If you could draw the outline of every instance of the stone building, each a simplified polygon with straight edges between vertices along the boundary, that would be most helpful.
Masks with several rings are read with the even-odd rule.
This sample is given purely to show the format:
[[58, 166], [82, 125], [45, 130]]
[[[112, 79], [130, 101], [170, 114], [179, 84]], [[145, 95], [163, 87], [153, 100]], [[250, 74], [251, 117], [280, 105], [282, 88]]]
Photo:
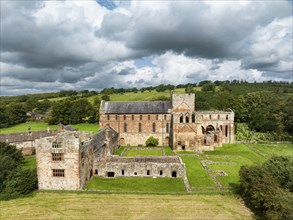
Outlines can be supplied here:
[[207, 150], [212, 150], [216, 147], [222, 146], [222, 143], [234, 143], [234, 112], [229, 109], [225, 111], [196, 111], [195, 106], [195, 94], [178, 94], [171, 93], [171, 101], [128, 102], [106, 102], [102, 101], [100, 111], [100, 127], [102, 128], [108, 125], [119, 133], [119, 145], [145, 145], [145, 141], [151, 136], [159, 139], [159, 145], [169, 145], [175, 150], [194, 150], [198, 151]]

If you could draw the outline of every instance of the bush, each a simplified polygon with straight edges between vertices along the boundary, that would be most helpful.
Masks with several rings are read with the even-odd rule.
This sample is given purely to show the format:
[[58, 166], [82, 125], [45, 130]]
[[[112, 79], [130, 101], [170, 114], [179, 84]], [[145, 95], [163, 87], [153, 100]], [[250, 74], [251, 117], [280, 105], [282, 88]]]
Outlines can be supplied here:
[[145, 143], [146, 143], [146, 146], [157, 146], [158, 144], [158, 138], [156, 138], [152, 136], [148, 138]]
[[293, 188], [292, 190], [293, 175], [292, 171], [293, 167], [293, 159], [289, 157], [279, 156], [274, 156], [262, 165], [254, 166], [242, 166], [239, 173], [240, 175], [240, 193], [247, 204], [258, 216], [267, 219], [293, 219], [293, 208], [292, 204], [293, 198]]

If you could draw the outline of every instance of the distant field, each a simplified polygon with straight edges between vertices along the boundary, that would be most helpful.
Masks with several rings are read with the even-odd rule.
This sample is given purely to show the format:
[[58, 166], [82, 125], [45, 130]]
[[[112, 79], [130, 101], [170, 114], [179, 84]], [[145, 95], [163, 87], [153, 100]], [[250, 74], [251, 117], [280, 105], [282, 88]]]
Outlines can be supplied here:
[[162, 150], [127, 150], [123, 156], [129, 156], [127, 157], [132, 156], [162, 156]]
[[129, 177], [103, 178], [99, 177], [93, 177], [85, 188], [85, 189], [98, 190], [107, 190], [119, 192], [134, 192], [157, 193], [173, 193], [186, 192], [183, 182], [182, 178], [151, 178]]
[[155, 219], [159, 220], [164, 219], [196, 219], [200, 220], [209, 219], [222, 220], [253, 219], [252, 214], [239, 199], [232, 195], [153, 195], [131, 194], [100, 194], [92, 193], [58, 192], [38, 192], [32, 197], [24, 198], [1, 202], [1, 219], [9, 219], [13, 220], [18, 219], [106, 219]]
[[[48, 123], [42, 122], [25, 122], [27, 123], [23, 123], [7, 128], [1, 128], [0, 130], [0, 134], [16, 133], [21, 132], [26, 132], [28, 131], [28, 127], [31, 127], [31, 131], [42, 131], [47, 130], [48, 126], [50, 129], [51, 130], [55, 130], [57, 129], [57, 125], [48, 125]], [[72, 127], [73, 127], [80, 130], [81, 131], [87, 131], [95, 133], [99, 130], [99, 125], [96, 123], [82, 123], [80, 124], [72, 125]]]

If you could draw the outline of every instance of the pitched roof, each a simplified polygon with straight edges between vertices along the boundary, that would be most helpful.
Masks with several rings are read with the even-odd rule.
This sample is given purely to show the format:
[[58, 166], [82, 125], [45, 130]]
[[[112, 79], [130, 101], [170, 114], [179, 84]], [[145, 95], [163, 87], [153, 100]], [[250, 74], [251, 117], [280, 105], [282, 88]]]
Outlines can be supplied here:
[[103, 102], [101, 108], [104, 109], [106, 114], [153, 114], [168, 113], [168, 109], [171, 109], [172, 107], [171, 101], [149, 101], [147, 102]]
[[[94, 135], [92, 140], [91, 143], [93, 146], [94, 151], [95, 151], [104, 146], [105, 144], [106, 134], [106, 130], [107, 128], [105, 128], [101, 130], [95, 135]], [[107, 129], [109, 129], [110, 138], [114, 138], [113, 137], [118, 134], [115, 130], [110, 127]]]

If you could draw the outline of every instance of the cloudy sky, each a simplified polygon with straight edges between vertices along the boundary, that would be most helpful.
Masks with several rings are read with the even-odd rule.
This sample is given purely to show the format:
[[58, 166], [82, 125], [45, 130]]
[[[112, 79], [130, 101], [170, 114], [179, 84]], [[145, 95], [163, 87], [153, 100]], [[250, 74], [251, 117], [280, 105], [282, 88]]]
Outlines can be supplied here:
[[173, 1], [146, 0], [134, 1], [113, 1], [109, 0], [85, 1], [15, 1], [1, 0], [1, 95], [10, 95], [56, 91], [63, 89], [87, 90], [99, 90], [106, 87], [143, 87], [162, 83], [167, 84], [195, 83], [204, 80], [230, 80], [234, 79], [252, 81], [275, 80], [292, 81], [292, 62], [293, 58], [292, 49], [292, 1], [285, 0], [263, 1]]

